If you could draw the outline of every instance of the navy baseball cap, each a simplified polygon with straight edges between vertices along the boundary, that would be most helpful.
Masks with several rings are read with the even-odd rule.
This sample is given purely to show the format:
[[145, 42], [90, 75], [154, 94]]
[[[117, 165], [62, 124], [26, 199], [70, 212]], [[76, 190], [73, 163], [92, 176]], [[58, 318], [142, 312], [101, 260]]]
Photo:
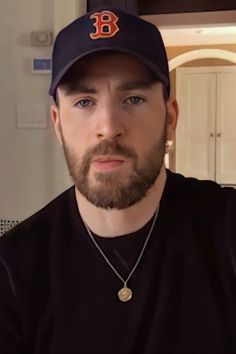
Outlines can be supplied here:
[[52, 57], [52, 79], [49, 94], [55, 98], [56, 90], [66, 72], [70, 69], [72, 65], [80, 59], [92, 53], [111, 50], [127, 53], [135, 56], [145, 65], [154, 72], [167, 89], [168, 97], [170, 92], [170, 85], [168, 61], [163, 41], [160, 33], [156, 26], [136, 16], [122, 10], [107, 8], [100, 8], [85, 15], [77, 19], [60, 31], [55, 40]]

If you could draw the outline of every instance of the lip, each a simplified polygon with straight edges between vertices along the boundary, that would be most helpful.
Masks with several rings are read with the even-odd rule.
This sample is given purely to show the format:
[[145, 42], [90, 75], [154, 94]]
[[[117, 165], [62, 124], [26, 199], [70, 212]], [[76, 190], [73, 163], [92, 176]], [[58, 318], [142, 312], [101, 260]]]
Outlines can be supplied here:
[[124, 162], [125, 160], [119, 156], [115, 155], [107, 155], [103, 156], [99, 156], [92, 160], [92, 162], [106, 162], [117, 161]]
[[99, 156], [92, 160], [92, 164], [95, 168], [96, 170], [103, 171], [111, 171], [116, 169], [123, 165], [125, 162], [125, 160], [119, 156], [114, 156], [108, 155], [110, 156]]

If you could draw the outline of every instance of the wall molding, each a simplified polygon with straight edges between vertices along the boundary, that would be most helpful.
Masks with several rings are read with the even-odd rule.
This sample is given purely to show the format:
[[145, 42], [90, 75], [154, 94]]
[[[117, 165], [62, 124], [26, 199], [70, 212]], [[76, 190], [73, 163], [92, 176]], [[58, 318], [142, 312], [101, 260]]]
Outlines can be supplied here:
[[185, 63], [193, 60], [210, 58], [215, 59], [221, 59], [226, 60], [235, 64], [236, 64], [236, 53], [227, 50], [217, 49], [199, 49], [195, 50], [192, 50], [188, 52], [183, 53], [170, 60], [169, 61], [169, 70], [170, 72], [174, 70]]

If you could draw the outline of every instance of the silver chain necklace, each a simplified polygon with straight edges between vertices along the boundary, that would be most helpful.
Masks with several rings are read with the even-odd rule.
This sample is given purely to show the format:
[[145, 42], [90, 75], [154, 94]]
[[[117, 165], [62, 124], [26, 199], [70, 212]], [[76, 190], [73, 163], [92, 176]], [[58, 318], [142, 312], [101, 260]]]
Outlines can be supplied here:
[[116, 275], [123, 283], [123, 287], [118, 291], [118, 297], [120, 301], [125, 302], [129, 301], [132, 298], [133, 294], [132, 290], [127, 286], [128, 281], [129, 281], [136, 269], [138, 265], [139, 264], [145, 250], [151, 235], [157, 219], [159, 208], [158, 208], [155, 213], [152, 223], [145, 241], [138, 257], [136, 261], [127, 278], [125, 279], [124, 279], [110, 261], [105, 254], [92, 234], [92, 233], [87, 224], [84, 222], [87, 232], [91, 239], [93, 243], [103, 258]]

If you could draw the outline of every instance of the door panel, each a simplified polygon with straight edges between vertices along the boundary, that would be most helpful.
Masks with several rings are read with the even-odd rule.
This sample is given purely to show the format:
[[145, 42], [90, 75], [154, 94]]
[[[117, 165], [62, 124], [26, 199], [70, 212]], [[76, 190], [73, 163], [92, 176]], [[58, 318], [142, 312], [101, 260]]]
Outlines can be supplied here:
[[187, 176], [193, 176], [200, 179], [215, 179], [215, 134], [216, 128], [215, 124], [216, 92], [216, 75], [207, 73], [194, 73], [182, 71], [182, 69], [178, 69], [177, 74], [177, 97], [180, 108], [180, 114], [176, 137], [176, 171]]
[[217, 148], [216, 171], [216, 182], [223, 184], [236, 184], [236, 72], [224, 73], [217, 74], [217, 116], [216, 121], [217, 129], [216, 150]]

